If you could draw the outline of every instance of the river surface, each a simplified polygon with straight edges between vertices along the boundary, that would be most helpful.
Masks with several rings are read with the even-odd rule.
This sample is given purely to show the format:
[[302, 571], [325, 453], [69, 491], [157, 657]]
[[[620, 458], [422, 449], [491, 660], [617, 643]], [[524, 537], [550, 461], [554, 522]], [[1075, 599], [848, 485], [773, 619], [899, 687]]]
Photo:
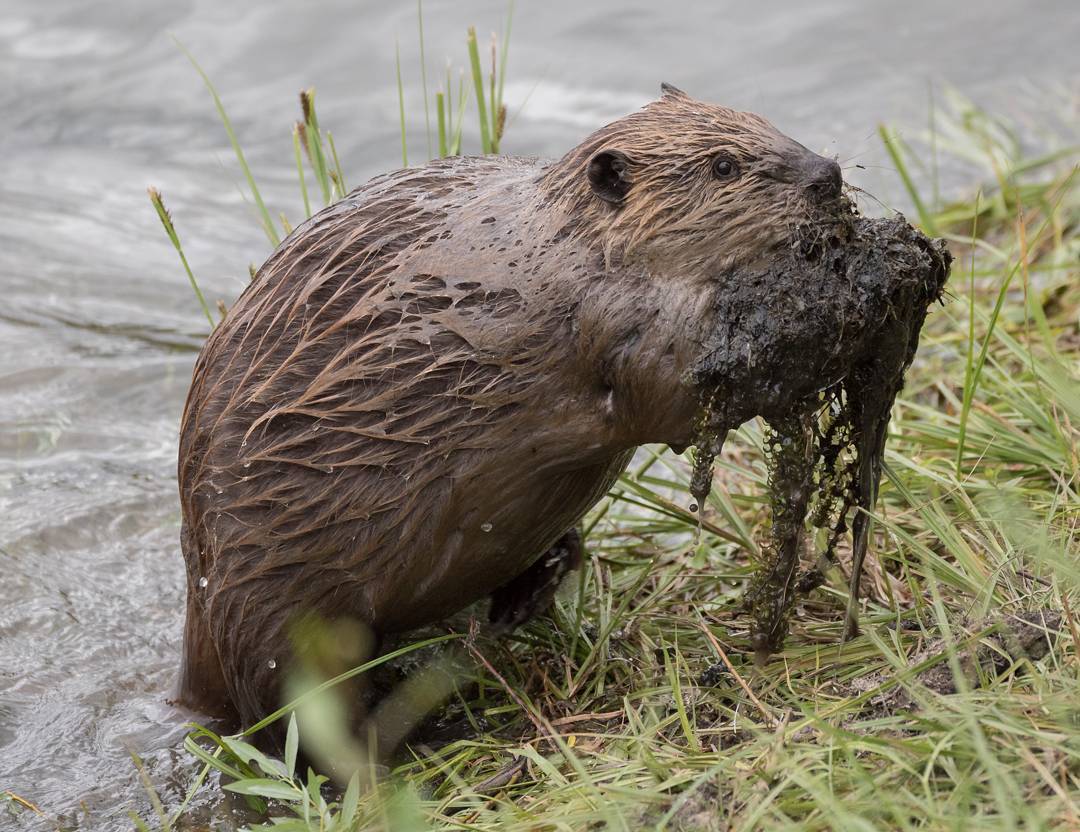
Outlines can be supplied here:
[[[148, 183], [161, 187], [206, 295], [230, 302], [269, 251], [240, 187], [241, 177], [212, 104], [198, 77], [170, 38], [174, 35], [196, 55], [219, 89], [272, 211], [300, 219], [290, 132], [299, 88], [316, 86], [321, 123], [333, 131], [350, 185], [401, 163], [393, 50], [400, 40], [412, 162], [426, 154], [414, 3], [147, 0], [0, 0], [0, 506], [0, 786], [39, 806], [44, 816], [10, 815], [0, 801], [0, 829], [127, 829], [127, 809], [147, 810], [129, 748], [140, 754], [167, 804], [175, 805], [194, 768], [179, 746], [188, 716], [166, 703], [179, 660], [183, 596], [175, 470], [177, 426], [194, 358], [208, 327], [145, 195]], [[929, 86], [950, 83], [989, 109], [1016, 116], [1032, 135], [1061, 118], [1080, 78], [1080, 22], [1073, 2], [739, 3], [582, 2], [547, 0], [516, 5], [506, 93], [511, 119], [504, 151], [557, 156], [603, 123], [651, 99], [664, 79], [701, 98], [761, 112], [812, 149], [840, 157], [848, 177], [894, 205], [902, 196], [874, 130], [883, 120], [917, 131], [926, 123]], [[435, 75], [448, 57], [463, 66], [465, 27], [474, 22], [483, 36], [502, 25], [504, 3], [428, 1], [425, 5], [427, 58]], [[230, 828], [225, 807], [208, 799], [199, 812]], [[945, 180], [964, 188], [967, 171], [945, 168]], [[465, 146], [477, 147], [470, 117]]]

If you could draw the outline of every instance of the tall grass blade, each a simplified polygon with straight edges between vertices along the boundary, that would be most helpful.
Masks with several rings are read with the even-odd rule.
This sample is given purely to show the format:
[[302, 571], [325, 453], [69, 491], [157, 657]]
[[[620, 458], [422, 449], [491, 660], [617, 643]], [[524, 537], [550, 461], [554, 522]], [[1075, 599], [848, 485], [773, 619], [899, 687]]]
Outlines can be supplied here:
[[[151, 805], [160, 825], [161, 832], [171, 832], [172, 826], [159, 797], [147, 772], [143, 760], [134, 750], [127, 748], [129, 755], [137, 770], [140, 782], [150, 801]], [[145, 824], [138, 823], [136, 825], [146, 829]], [[135, 820], [140, 821], [135, 815]]]
[[506, 74], [507, 61], [512, 23], [514, 11], [514, 0], [510, 0], [507, 16], [506, 25], [502, 41], [499, 67], [498, 74], [497, 105], [497, 112], [503, 113], [503, 91]]
[[399, 120], [401, 141], [402, 159], [402, 167], [408, 167], [404, 95], [401, 71], [400, 52], [399, 44], [395, 43], [396, 76], [399, 105]]
[[302, 198], [304, 208], [305, 218], [310, 218], [312, 214], [306, 181], [306, 177], [303, 165], [302, 156], [300, 134], [306, 128], [298, 121], [294, 126], [292, 133], [295, 159]]
[[492, 143], [484, 91], [484, 81], [480, 61], [475, 27], [471, 26], [468, 29], [468, 38], [467, 42], [472, 76], [475, 90], [480, 128], [482, 153], [486, 155], [492, 153]]
[[498, 117], [499, 111], [496, 100], [497, 51], [497, 39], [495, 33], [492, 33], [491, 42], [491, 69], [489, 77], [490, 114], [491, 126], [490, 136], [492, 153], [497, 153], [499, 142]]
[[348, 188], [346, 184], [343, 172], [334, 141], [332, 133], [328, 130], [326, 134], [327, 139], [331, 152], [336, 174], [335, 180], [339, 197], [344, 197], [348, 192]]
[[908, 170], [899, 147], [898, 140], [884, 124], [878, 126], [879, 134], [889, 154], [919, 217], [920, 223], [928, 234], [932, 236], [939, 236], [935, 221], [920, 197]]
[[443, 92], [436, 92], [436, 99], [438, 140], [438, 154], [440, 158], [448, 156], [448, 147], [446, 116], [446, 104]]
[[300, 99], [307, 140], [305, 144], [313, 172], [322, 192], [324, 205], [329, 205], [332, 200], [332, 189], [315, 106], [315, 91], [313, 87], [300, 92]]
[[[448, 117], [452, 117], [454, 110], [453, 111], [452, 66], [451, 62], [448, 58], [446, 66], [446, 83], [445, 87], [446, 95], [446, 106]], [[452, 133], [453, 126], [452, 122], [447, 125]]]
[[212, 330], [216, 325], [205, 298], [198, 285], [184, 252], [170, 215], [166, 209], [160, 192], [152, 186], [147, 189], [150, 200], [157, 213], [162, 224], [179, 257], [193, 289]]
[[231, 144], [239, 163], [259, 212], [265, 233], [273, 246], [277, 247], [280, 241], [269, 212], [262, 198], [260, 193], [219, 95], [209, 78], [193, 56], [180, 41], [174, 38], [174, 42], [185, 55], [199, 74], [212, 97]]
[[468, 89], [465, 85], [463, 72], [459, 77], [459, 88], [458, 107], [453, 138], [449, 150], [450, 155], [460, 155], [462, 143], [462, 133], [464, 122], [465, 111], [468, 101]]
[[432, 136], [430, 120], [428, 92], [426, 74], [426, 66], [422, 0], [417, 0], [417, 7], [421, 71], [424, 108], [428, 159], [432, 158]]
[[969, 294], [968, 325], [963, 401], [957, 436], [956, 473], [958, 477], [962, 475], [962, 466], [965, 446], [967, 422], [973, 391], [975, 335], [976, 283], [975, 277], [977, 248], [975, 243], [977, 239], [979, 208], [981, 189], [976, 194], [971, 236], [971, 263], [969, 271]]

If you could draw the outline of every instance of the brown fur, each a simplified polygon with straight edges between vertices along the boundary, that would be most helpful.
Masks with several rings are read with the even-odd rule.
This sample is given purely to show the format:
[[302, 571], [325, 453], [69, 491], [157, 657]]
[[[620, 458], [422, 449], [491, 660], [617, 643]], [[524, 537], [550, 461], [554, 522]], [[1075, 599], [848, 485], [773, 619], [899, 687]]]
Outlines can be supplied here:
[[[800, 167], [819, 159], [757, 116], [706, 105], [674, 90], [638, 112], [601, 129], [555, 164], [512, 158], [455, 158], [378, 177], [299, 227], [271, 256], [208, 340], [197, 362], [181, 429], [179, 476], [189, 597], [181, 698], [194, 707], [254, 720], [279, 704], [279, 681], [291, 659], [286, 627], [301, 612], [362, 621], [381, 634], [437, 620], [509, 583], [570, 528], [607, 491], [641, 442], [690, 443], [698, 398], [685, 373], [700, 348], [719, 271], [791, 244], [797, 228], [836, 216], [837, 209], [808, 197]], [[591, 191], [585, 169], [595, 152], [617, 148], [629, 158], [632, 187], [620, 207], [601, 200]], [[713, 180], [709, 162], [719, 150], [739, 159], [743, 174], [731, 183]]]

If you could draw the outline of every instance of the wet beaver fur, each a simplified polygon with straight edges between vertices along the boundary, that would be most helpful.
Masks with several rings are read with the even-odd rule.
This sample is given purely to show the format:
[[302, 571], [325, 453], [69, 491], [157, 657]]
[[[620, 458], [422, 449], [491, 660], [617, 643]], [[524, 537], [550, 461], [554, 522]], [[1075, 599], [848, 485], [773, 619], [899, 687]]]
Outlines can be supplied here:
[[[778, 415], [845, 376], [885, 319], [896, 286], [880, 280], [873, 309], [826, 345], [827, 326], [800, 340], [774, 339], [782, 357], [746, 351], [759, 336], [783, 333], [766, 311], [786, 304], [789, 324], [813, 298], [817, 270], [827, 268], [832, 281], [819, 290], [840, 314], [860, 301], [857, 270], [822, 253], [856, 247], [859, 231], [836, 162], [814, 154], [756, 115], [704, 104], [666, 85], [661, 99], [603, 128], [556, 162], [506, 157], [447, 159], [377, 177], [297, 228], [269, 258], [204, 346], [196, 365], [182, 423], [179, 463], [188, 600], [180, 699], [193, 707], [251, 723], [280, 704], [281, 680], [292, 662], [289, 623], [303, 613], [362, 622], [380, 635], [436, 621], [484, 596], [492, 596], [492, 620], [512, 627], [548, 601], [559, 577], [581, 557], [575, 523], [608, 490], [640, 444], [659, 441], [680, 448], [718, 433], [753, 414]], [[805, 273], [805, 285], [771, 294], [777, 265]], [[770, 376], [770, 365], [802, 353], [815, 362], [812, 370]]]

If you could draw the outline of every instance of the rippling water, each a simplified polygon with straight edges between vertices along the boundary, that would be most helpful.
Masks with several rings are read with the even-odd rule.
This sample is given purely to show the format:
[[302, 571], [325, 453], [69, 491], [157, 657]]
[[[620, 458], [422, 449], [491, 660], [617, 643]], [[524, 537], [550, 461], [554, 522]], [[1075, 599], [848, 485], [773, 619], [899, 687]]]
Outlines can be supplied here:
[[[358, 2], [108, 2], [2, 0], [0, 4], [0, 327], [0, 783], [73, 828], [131, 828], [124, 811], [146, 805], [126, 749], [137, 750], [167, 801], [176, 802], [192, 769], [178, 746], [187, 716], [166, 704], [179, 656], [183, 598], [175, 474], [176, 431], [190, 370], [207, 326], [144, 194], [150, 182], [163, 189], [196, 272], [210, 298], [232, 300], [268, 249], [236, 184], [240, 178], [213, 108], [197, 77], [169, 39], [173, 34], [196, 54], [219, 88], [272, 209], [298, 217], [289, 129], [300, 86], [317, 86], [322, 125], [333, 130], [351, 184], [399, 163], [393, 40], [401, 38], [415, 162], [424, 154], [413, 4]], [[928, 83], [950, 82], [988, 107], [1040, 121], [1040, 95], [1080, 78], [1077, 14], [1069, 2], [899, 3], [869, 7], [857, 1], [786, 4], [520, 1], [515, 16], [507, 94], [513, 120], [503, 147], [521, 154], [558, 155], [594, 127], [649, 100], [665, 79], [702, 98], [761, 112], [812, 148], [866, 167], [849, 175], [886, 198], [899, 198], [873, 131], [881, 119], [919, 127], [925, 120]], [[460, 66], [467, 23], [484, 32], [499, 27], [503, 3], [427, 1], [425, 8], [428, 61], [437, 68], [448, 54]], [[224, 806], [201, 807], [222, 818]]]

